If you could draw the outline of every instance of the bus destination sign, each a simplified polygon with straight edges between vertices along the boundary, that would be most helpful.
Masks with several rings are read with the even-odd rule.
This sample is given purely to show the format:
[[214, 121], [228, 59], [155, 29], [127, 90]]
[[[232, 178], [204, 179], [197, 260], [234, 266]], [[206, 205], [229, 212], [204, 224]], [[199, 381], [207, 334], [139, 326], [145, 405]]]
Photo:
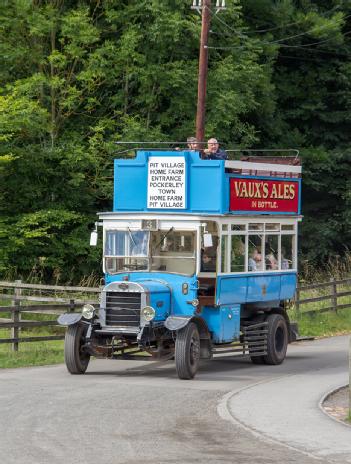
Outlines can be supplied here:
[[230, 211], [243, 212], [251, 211], [262, 212], [293, 213], [297, 214], [299, 211], [299, 184], [297, 181], [283, 180], [250, 179], [244, 178], [230, 178]]
[[148, 178], [147, 201], [147, 207], [150, 209], [186, 209], [185, 181], [186, 177], [186, 165], [184, 157], [162, 157], [150, 156], [148, 164]]

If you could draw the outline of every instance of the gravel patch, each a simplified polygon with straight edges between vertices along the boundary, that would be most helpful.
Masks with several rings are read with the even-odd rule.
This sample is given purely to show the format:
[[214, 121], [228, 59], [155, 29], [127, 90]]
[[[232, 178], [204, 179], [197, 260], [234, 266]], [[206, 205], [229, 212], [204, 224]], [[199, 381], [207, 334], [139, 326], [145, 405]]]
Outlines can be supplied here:
[[327, 414], [339, 421], [343, 422], [351, 427], [350, 421], [348, 421], [349, 407], [349, 386], [338, 389], [329, 395], [323, 403], [323, 408]]

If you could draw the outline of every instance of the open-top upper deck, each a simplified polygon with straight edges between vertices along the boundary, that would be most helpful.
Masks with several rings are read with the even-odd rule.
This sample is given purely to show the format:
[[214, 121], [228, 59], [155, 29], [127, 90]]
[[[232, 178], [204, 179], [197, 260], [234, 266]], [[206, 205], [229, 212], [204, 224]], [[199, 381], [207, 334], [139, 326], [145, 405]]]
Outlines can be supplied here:
[[296, 158], [262, 157], [249, 157], [239, 160], [203, 160], [197, 151], [162, 151], [140, 150], [134, 159], [116, 159], [115, 164], [113, 212], [146, 212], [191, 214], [252, 215], [263, 214], [300, 215], [301, 175], [301, 166]]

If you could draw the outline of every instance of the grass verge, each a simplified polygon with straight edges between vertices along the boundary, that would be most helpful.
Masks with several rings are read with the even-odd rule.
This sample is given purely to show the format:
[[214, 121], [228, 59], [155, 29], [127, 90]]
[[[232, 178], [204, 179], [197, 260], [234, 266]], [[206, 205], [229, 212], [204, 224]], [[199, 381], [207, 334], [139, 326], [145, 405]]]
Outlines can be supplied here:
[[[12, 352], [10, 344], [0, 344], [0, 368], [9, 368], [30, 366], [56, 364], [64, 362], [63, 345], [63, 341], [52, 341], [48, 342], [36, 342], [20, 343], [18, 352]], [[0, 334], [0, 338], [7, 338], [7, 335]]]
[[[0, 343], [0, 368], [9, 368], [30, 366], [56, 364], [64, 362], [64, 344], [63, 340], [55, 340], [51, 341], [29, 342], [19, 343], [19, 350], [16, 352], [12, 351], [12, 345], [7, 343]], [[49, 327], [41, 327], [25, 329], [20, 330], [20, 337], [48, 336], [51, 335], [64, 335], [65, 329], [57, 326]], [[22, 320], [54, 320], [58, 317], [54, 315], [23, 314]], [[0, 339], [11, 338], [11, 329], [0, 329]], [[2, 317], [10, 317], [10, 314], [6, 315], [2, 314]]]
[[299, 332], [300, 336], [314, 336], [318, 337], [338, 335], [351, 333], [351, 307], [340, 310], [336, 313], [331, 311], [324, 313], [316, 313], [311, 315], [305, 314], [302, 312], [298, 314], [294, 311], [290, 311], [289, 314], [290, 319], [298, 322]]

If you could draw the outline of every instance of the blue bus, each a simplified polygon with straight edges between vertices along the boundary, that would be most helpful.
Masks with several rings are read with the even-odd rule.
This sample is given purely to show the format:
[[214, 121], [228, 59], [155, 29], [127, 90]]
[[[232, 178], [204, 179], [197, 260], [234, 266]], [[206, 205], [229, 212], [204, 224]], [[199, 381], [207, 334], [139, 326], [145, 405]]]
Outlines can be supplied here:
[[298, 223], [301, 219], [301, 167], [297, 157], [248, 156], [237, 160], [204, 160], [197, 151], [137, 150], [135, 158], [114, 160], [114, 187], [113, 210], [99, 214], [99, 224], [103, 229], [103, 265], [105, 284], [101, 292], [99, 309], [89, 304], [83, 307], [81, 314], [60, 315], [59, 322], [67, 327], [65, 342], [65, 360], [69, 373], [82, 375], [86, 370], [91, 356], [108, 358], [161, 360], [174, 359], [179, 379], [190, 379], [195, 376], [201, 359], [211, 359], [215, 353], [230, 352], [249, 356], [253, 363], [275, 365], [284, 362], [288, 343], [297, 339], [297, 326], [289, 320], [286, 307], [295, 292], [297, 280], [297, 241]]

